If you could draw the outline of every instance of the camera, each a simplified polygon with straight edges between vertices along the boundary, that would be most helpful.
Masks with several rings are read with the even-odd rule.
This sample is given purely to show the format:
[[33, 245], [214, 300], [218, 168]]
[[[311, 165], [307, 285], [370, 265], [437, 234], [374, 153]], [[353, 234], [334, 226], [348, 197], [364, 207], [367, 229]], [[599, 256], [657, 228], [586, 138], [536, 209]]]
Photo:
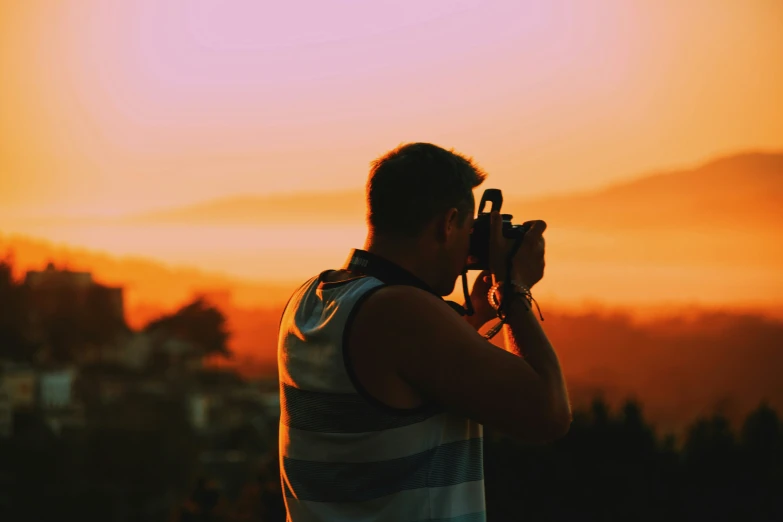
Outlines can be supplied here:
[[[467, 270], [485, 270], [489, 268], [489, 247], [491, 224], [491, 212], [500, 211], [503, 201], [501, 190], [497, 189], [486, 189], [481, 199], [470, 240], [469, 256], [473, 262], [467, 264]], [[513, 225], [511, 221], [513, 216], [509, 214], [501, 214], [502, 220], [502, 229], [503, 237], [509, 239], [518, 239], [523, 237], [533, 224]], [[491, 203], [490, 209], [486, 211], [484, 209], [487, 203]]]

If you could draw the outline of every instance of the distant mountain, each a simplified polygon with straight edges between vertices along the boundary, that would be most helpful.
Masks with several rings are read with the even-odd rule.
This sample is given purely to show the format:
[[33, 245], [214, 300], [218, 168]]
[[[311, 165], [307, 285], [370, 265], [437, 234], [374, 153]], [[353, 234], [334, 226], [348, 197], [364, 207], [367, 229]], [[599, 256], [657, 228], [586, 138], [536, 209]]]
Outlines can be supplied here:
[[[778, 230], [783, 226], [783, 153], [746, 153], [721, 158], [692, 169], [645, 175], [624, 183], [585, 193], [567, 193], [541, 198], [524, 198], [507, 196], [503, 209], [514, 215], [514, 222], [532, 218], [546, 219], [551, 226], [573, 229], [626, 230], [668, 230], [684, 228], [719, 232], [723, 228], [733, 229]], [[361, 190], [330, 193], [314, 193], [226, 198], [172, 210], [128, 217], [123, 221], [131, 223], [225, 224], [314, 223], [363, 223], [365, 212], [365, 197]]]
[[721, 229], [737, 231], [781, 231], [783, 224], [783, 153], [748, 153], [715, 160], [693, 169], [649, 175], [631, 181], [588, 193], [529, 199], [511, 198], [504, 208], [515, 215], [515, 219], [542, 218], [554, 226], [572, 229], [595, 229], [617, 231], [697, 229], [708, 232], [720, 233]]
[[260, 225], [282, 223], [309, 223], [318, 224], [322, 219], [332, 223], [347, 223], [351, 224], [363, 221], [366, 208], [364, 195], [360, 190], [329, 193], [299, 193], [283, 195], [255, 195], [228, 197], [180, 208], [143, 214], [122, 219], [122, 223], [139, 224], [244, 224]]
[[[783, 282], [783, 153], [747, 153], [719, 159], [691, 169], [648, 175], [590, 192], [526, 199], [507, 194], [503, 210], [514, 215], [514, 222], [540, 218], [547, 220], [547, 276], [540, 291], [568, 302], [595, 297], [621, 303], [663, 302], [780, 303]], [[61, 237], [85, 238], [109, 234], [128, 238], [122, 249], [147, 255], [157, 242], [178, 245], [186, 255], [166, 253], [188, 265], [218, 268], [226, 273], [249, 274], [272, 285], [202, 271], [181, 269], [153, 261], [111, 258], [85, 251], [17, 241], [21, 252], [36, 252], [32, 266], [41, 267], [49, 259], [74, 259], [74, 265], [85, 266], [109, 283], [124, 282], [135, 302], [144, 302], [146, 295], [168, 305], [181, 302], [199, 288], [231, 288], [236, 300], [261, 304], [284, 301], [296, 283], [280, 282], [278, 274], [297, 279], [343, 262], [346, 249], [360, 245], [364, 235], [354, 231], [365, 219], [365, 200], [362, 190], [351, 192], [251, 196], [223, 199], [163, 212], [125, 217], [121, 220], [50, 225], [64, 230]], [[27, 229], [26, 236], [45, 236], [49, 225]], [[301, 226], [284, 229], [285, 224], [312, 225], [312, 239]], [[330, 236], [317, 233], [334, 224], [337, 231]], [[0, 253], [4, 242], [0, 235]]]

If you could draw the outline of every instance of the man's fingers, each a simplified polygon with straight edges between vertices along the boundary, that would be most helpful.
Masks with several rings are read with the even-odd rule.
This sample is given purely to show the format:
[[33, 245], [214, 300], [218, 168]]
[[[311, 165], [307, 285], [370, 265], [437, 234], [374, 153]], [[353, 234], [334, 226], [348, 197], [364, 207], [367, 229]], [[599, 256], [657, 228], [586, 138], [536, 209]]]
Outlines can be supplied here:
[[547, 226], [546, 222], [542, 220], [531, 220], [533, 221], [528, 221], [523, 224], [526, 225], [532, 225], [527, 234], [529, 234], [537, 236], [542, 234], [546, 230]]
[[538, 250], [539, 248], [543, 248], [543, 239], [542, 235], [547, 226], [545, 222], [541, 220], [534, 221], [529, 221], [524, 224], [530, 224], [530, 228], [526, 234], [525, 233], [524, 242], [525, 248], [529, 249]]
[[502, 230], [503, 222], [499, 212], [494, 210], [491, 214], [491, 238], [497, 248], [502, 248], [504, 242]]
[[502, 220], [500, 215], [498, 211], [493, 211], [491, 214], [491, 224], [492, 230], [495, 234], [497, 238], [502, 232]]

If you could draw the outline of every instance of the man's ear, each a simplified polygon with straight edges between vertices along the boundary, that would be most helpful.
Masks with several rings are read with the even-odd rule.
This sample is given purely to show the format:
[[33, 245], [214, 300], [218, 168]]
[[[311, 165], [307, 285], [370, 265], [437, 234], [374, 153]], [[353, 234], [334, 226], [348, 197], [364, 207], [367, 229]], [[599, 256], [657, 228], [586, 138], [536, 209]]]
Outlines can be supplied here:
[[459, 210], [455, 208], [450, 208], [440, 216], [440, 217], [436, 222], [436, 234], [439, 241], [445, 242], [459, 227]]

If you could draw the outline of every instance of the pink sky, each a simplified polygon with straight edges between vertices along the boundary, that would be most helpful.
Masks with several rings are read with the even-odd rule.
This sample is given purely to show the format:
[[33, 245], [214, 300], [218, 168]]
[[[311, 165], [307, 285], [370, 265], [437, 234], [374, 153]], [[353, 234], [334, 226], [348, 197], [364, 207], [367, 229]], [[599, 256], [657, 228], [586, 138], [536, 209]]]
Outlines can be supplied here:
[[0, 10], [0, 64], [4, 73], [0, 88], [0, 213], [116, 213], [192, 202], [232, 194], [362, 187], [370, 159], [403, 141], [430, 141], [471, 154], [490, 172], [491, 185], [519, 195], [575, 190], [660, 168], [690, 166], [715, 155], [746, 149], [783, 149], [783, 4], [774, 0], [729, 1], [519, 1], [435, 0], [424, 2], [357, 1], [142, 0], [120, 1], [4, 2]]

